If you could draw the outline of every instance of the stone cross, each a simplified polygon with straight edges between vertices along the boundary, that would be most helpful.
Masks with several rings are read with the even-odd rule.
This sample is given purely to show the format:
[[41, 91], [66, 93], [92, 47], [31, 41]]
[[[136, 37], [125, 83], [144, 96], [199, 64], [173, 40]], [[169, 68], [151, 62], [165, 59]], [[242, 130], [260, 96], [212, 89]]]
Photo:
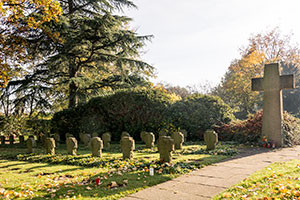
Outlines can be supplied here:
[[252, 79], [252, 91], [264, 91], [263, 106], [263, 120], [262, 135], [267, 137], [267, 138], [275, 143], [276, 147], [281, 147], [283, 144], [282, 127], [281, 127], [283, 111], [282, 100], [282, 89], [291, 89], [295, 88], [295, 83], [293, 75], [280, 75], [279, 63], [275, 63], [271, 64], [266, 64], [264, 70], [264, 78], [256, 78]]

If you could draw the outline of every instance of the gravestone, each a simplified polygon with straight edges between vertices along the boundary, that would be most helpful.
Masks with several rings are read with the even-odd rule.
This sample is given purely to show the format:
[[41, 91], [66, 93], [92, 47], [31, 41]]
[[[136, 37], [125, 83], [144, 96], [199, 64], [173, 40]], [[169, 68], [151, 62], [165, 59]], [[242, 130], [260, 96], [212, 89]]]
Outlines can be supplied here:
[[188, 141], [187, 140], [187, 137], [188, 133], [185, 129], [181, 129], [180, 132], [183, 133], [184, 137], [184, 142]]
[[264, 70], [264, 78], [256, 78], [252, 79], [252, 91], [264, 91], [263, 104], [263, 120], [262, 135], [267, 137], [268, 140], [273, 141], [276, 146], [280, 148], [283, 144], [282, 125], [282, 117], [283, 113], [282, 102], [282, 89], [291, 89], [295, 88], [295, 81], [293, 75], [280, 75], [280, 67], [278, 63], [271, 64], [266, 64]]
[[175, 149], [182, 149], [182, 144], [184, 141], [184, 135], [180, 132], [174, 132], [172, 135], [173, 140], [174, 138]]
[[121, 139], [124, 137], [130, 137], [130, 134], [127, 132], [123, 131], [121, 135]]
[[128, 159], [126, 158], [130, 159], [133, 158], [133, 151], [135, 148], [135, 142], [133, 138], [131, 137], [126, 136], [122, 137], [121, 141], [120, 141], [122, 153], [123, 153], [123, 159]]
[[46, 138], [45, 140], [45, 144], [46, 154], [54, 155], [55, 153], [55, 147], [56, 147], [55, 143], [55, 139], [53, 138]]
[[30, 137], [30, 135], [26, 142], [27, 149], [28, 153], [34, 153], [34, 149], [36, 146], [36, 142], [33, 137]]
[[0, 136], [1, 141], [1, 145], [5, 145], [5, 143], [6, 137], [3, 135]]
[[162, 136], [167, 136], [168, 133], [163, 129], [159, 131], [159, 133], [157, 141], [157, 146], [159, 152], [159, 150], [160, 146], [158, 145], [160, 140]]
[[57, 133], [55, 133], [53, 137], [54, 137], [56, 145], [57, 146], [59, 146], [60, 142], [60, 135]]
[[83, 139], [84, 133], [80, 132], [79, 134], [79, 138], [81, 143], [84, 144], [83, 141]]
[[172, 151], [174, 151], [174, 140], [169, 136], [161, 136], [158, 142], [159, 151], [160, 157], [160, 161], [163, 162], [171, 162], [172, 160]]
[[141, 137], [142, 142], [146, 143], [145, 140], [145, 135], [148, 133], [144, 131], [143, 130], [140, 134], [140, 139]]
[[78, 144], [76, 138], [74, 137], [68, 137], [66, 140], [67, 151], [69, 155], [76, 155], [77, 153]]
[[13, 146], [14, 142], [15, 139], [13, 134], [12, 134], [10, 135], [9, 136], [9, 142], [11, 146], [12, 144]]
[[83, 137], [83, 142], [85, 147], [88, 147], [91, 139], [91, 135], [89, 134], [84, 134]]
[[94, 157], [102, 157], [103, 142], [102, 141], [100, 137], [94, 137], [91, 139], [91, 143], [92, 155]]
[[146, 144], [146, 148], [150, 148], [154, 147], [155, 137], [155, 135], [151, 132], [145, 132], [144, 136], [142, 137], [144, 137], [144, 141]]
[[110, 148], [111, 136], [112, 135], [108, 132], [107, 132], [102, 135], [103, 145], [104, 149], [106, 149]]
[[204, 140], [207, 146], [207, 150], [214, 150], [216, 145], [218, 141], [218, 137], [217, 133], [213, 130], [209, 129], [210, 130], [206, 130], [206, 132], [204, 134]]

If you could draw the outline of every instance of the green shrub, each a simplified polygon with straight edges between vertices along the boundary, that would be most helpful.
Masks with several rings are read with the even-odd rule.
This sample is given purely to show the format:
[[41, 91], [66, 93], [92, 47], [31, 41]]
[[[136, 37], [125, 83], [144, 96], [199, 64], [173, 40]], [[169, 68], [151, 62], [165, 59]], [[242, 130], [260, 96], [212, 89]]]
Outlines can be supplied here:
[[65, 109], [65, 110], [55, 113], [51, 121], [51, 132], [52, 134], [57, 133], [60, 135], [62, 141], [65, 141], [65, 135], [66, 133], [70, 133], [74, 135], [77, 139], [79, 139], [80, 127], [79, 129], [80, 125], [79, 122], [80, 122], [82, 114], [80, 111], [80, 109]]
[[185, 129], [189, 132], [189, 139], [199, 139], [203, 132], [214, 124], [219, 123], [228, 123], [233, 117], [231, 110], [220, 98], [214, 96], [202, 95], [193, 95], [183, 100], [174, 103], [174, 96], [158, 89], [135, 89], [133, 90], [121, 90], [111, 94], [91, 99], [87, 104], [81, 105], [74, 109], [70, 109], [59, 112], [55, 114], [52, 120], [52, 132], [56, 132], [62, 135], [63, 140], [66, 133], [71, 133], [78, 138], [80, 133], [87, 133], [91, 134], [95, 132], [101, 134], [107, 131], [111, 131], [113, 140], [119, 140], [122, 131], [127, 131], [136, 140], [140, 140], [140, 131], [151, 131], [158, 136], [159, 129], [172, 129], [177, 130], [178, 128]]
[[51, 121], [50, 120], [42, 119], [28, 119], [30, 120], [26, 120], [26, 127], [28, 131], [29, 132], [35, 134], [33, 135], [37, 135], [41, 133], [45, 134], [49, 134], [51, 125]]
[[[228, 124], [223, 124], [219, 126], [213, 127], [218, 134], [220, 140], [227, 140], [236, 141], [240, 143], [253, 144], [257, 144], [261, 143], [262, 137], [261, 133], [262, 131], [262, 127], [263, 111], [261, 110], [249, 116], [247, 120], [240, 121], [242, 120], [233, 121]], [[283, 128], [284, 144], [289, 145], [300, 144], [300, 120], [294, 117], [290, 114], [284, 111], [283, 116]]]
[[176, 126], [182, 129], [186, 129], [188, 132], [188, 138], [193, 140], [201, 138], [202, 140], [204, 131], [208, 129], [213, 125], [217, 123], [227, 123], [234, 119], [231, 108], [221, 100], [221, 98], [215, 96], [196, 94], [188, 97], [171, 105], [170, 110], [169, 108], [172, 123]]
[[67, 132], [71, 133], [78, 138], [80, 132], [92, 134], [94, 132], [102, 133], [106, 131], [110, 131], [114, 140], [119, 140], [122, 131], [126, 131], [130, 133], [130, 135], [139, 140], [139, 135], [141, 131], [151, 131], [155, 133], [167, 119], [167, 109], [171, 102], [171, 97], [166, 93], [159, 90], [151, 89], [136, 89], [132, 90], [121, 90], [109, 95], [97, 97], [89, 101], [87, 104], [79, 106], [74, 109], [69, 109], [55, 114], [52, 120], [53, 128], [52, 132], [57, 132], [63, 136]]

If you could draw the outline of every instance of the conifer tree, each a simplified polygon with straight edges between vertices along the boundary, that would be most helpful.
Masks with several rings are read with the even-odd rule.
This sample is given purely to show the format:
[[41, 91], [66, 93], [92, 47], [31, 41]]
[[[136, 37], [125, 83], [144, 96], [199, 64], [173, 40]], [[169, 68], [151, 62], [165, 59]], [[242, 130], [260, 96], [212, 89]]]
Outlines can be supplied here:
[[24, 79], [13, 82], [9, 85], [21, 85], [23, 89], [34, 87], [36, 96], [42, 89], [49, 98], [59, 97], [63, 94], [67, 95], [69, 108], [75, 107], [78, 103], [80, 98], [86, 99], [86, 95], [90, 94], [101, 88], [128, 82], [132, 80], [140, 81], [144, 82], [144, 78], [152, 74], [153, 67], [146, 63], [140, 60], [139, 55], [145, 43], [152, 36], [138, 36], [136, 32], [130, 29], [129, 23], [131, 19], [127, 17], [114, 14], [126, 6], [131, 7], [136, 7], [131, 1], [125, 0], [69, 0], [65, 1], [59, 1], [63, 12], [63, 14], [58, 21], [50, 21], [47, 25], [51, 32], [59, 33], [59, 40], [52, 40], [49, 35], [35, 32], [27, 38], [30, 45], [29, 50], [34, 59], [30, 72]]

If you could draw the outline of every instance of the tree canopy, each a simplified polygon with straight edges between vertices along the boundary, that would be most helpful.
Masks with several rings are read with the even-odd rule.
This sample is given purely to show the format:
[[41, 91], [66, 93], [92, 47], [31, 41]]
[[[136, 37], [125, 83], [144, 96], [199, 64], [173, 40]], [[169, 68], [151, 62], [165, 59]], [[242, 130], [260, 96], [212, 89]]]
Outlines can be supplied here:
[[59, 34], [51, 31], [44, 25], [52, 20], [58, 21], [59, 17], [62, 13], [62, 11], [59, 2], [55, 0], [0, 0], [0, 46], [1, 50], [0, 55], [0, 87], [5, 87], [11, 78], [18, 75], [19, 68], [32, 58], [28, 52], [28, 47], [27, 38], [34, 32], [43, 32], [55, 39], [59, 39]]
[[65, 1], [59, 0], [58, 2], [62, 10], [62, 15], [58, 16], [58, 20], [53, 20], [43, 23], [49, 32], [57, 35], [56, 39], [42, 31], [33, 31], [26, 37], [27, 45], [27, 50], [31, 57], [31, 62], [27, 65], [26, 70], [22, 77], [10, 81], [7, 88], [3, 89], [1, 101], [14, 94], [18, 94], [13, 102], [17, 103], [31, 109], [37, 108], [38, 110], [50, 108], [54, 105], [60, 106], [65, 105], [68, 101], [68, 107], [75, 107], [81, 102], [85, 102], [92, 97], [99, 95], [106, 91], [119, 88], [130, 87], [138, 85], [149, 85], [147, 82], [147, 77], [152, 75], [153, 71], [153, 67], [141, 60], [140, 56], [146, 41], [151, 39], [152, 35], [146, 36], [138, 36], [134, 29], [132, 31], [129, 24], [131, 19], [125, 16], [114, 14], [126, 6], [131, 7], [136, 7], [131, 1], [123, 0], [71, 0]]

